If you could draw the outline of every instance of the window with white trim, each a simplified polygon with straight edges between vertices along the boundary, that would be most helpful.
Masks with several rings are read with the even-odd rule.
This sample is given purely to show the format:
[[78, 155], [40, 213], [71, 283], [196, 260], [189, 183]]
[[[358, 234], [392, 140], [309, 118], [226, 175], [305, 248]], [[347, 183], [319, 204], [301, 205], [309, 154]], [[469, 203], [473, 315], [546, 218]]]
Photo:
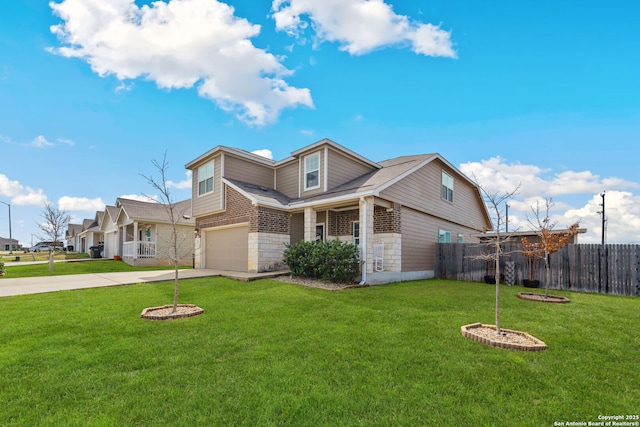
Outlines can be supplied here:
[[439, 230], [439, 243], [451, 243], [451, 232], [444, 230]]
[[354, 221], [353, 224], [353, 243], [357, 246], [359, 246], [360, 242], [360, 222], [358, 221]]
[[449, 202], [453, 202], [453, 195], [454, 181], [452, 176], [443, 171], [442, 174], [442, 198], [449, 201]]
[[464, 243], [464, 235], [462, 234], [458, 234], [457, 241], [459, 243]]
[[316, 188], [319, 188], [320, 184], [319, 178], [320, 162], [320, 154], [319, 152], [305, 157], [304, 165], [305, 181], [304, 189], [308, 190]]
[[214, 161], [211, 161], [203, 165], [198, 168], [198, 195], [200, 196], [208, 193], [213, 191], [214, 187], [213, 183], [214, 179]]

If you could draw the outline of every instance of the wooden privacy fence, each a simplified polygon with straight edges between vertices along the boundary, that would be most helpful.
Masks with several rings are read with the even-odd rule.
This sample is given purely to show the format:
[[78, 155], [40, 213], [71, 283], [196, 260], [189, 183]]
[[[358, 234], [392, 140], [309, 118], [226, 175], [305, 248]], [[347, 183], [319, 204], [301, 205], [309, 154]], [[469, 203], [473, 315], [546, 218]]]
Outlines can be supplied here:
[[[640, 245], [624, 245], [570, 244], [550, 256], [551, 276], [551, 289], [632, 296], [640, 296]], [[493, 275], [494, 262], [477, 258], [483, 254], [491, 253], [492, 249], [490, 245], [477, 243], [437, 243], [436, 248], [435, 276], [439, 278], [483, 282], [485, 275]], [[523, 280], [529, 278], [529, 268], [520, 243], [509, 242], [502, 244], [504, 253], [500, 261], [501, 272], [505, 271], [506, 263], [511, 260], [515, 265], [515, 284], [522, 284]], [[546, 275], [544, 261], [542, 260], [532, 270], [532, 278], [540, 281], [540, 287], [546, 287]]]

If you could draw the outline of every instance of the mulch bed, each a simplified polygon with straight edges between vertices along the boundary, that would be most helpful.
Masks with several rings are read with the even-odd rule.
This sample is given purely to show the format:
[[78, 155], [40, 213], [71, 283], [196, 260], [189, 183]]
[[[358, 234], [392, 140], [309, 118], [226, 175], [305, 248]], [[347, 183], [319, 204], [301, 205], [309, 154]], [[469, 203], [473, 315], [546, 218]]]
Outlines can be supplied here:
[[531, 301], [551, 303], [562, 304], [569, 303], [570, 301], [568, 298], [560, 296], [549, 295], [546, 297], [542, 294], [523, 292], [518, 293], [518, 298], [525, 300]]
[[274, 280], [310, 287], [312, 287], [327, 290], [335, 291], [353, 288], [359, 288], [369, 286], [367, 285], [360, 285], [356, 283], [337, 283], [301, 277], [288, 275], [284, 275], [271, 278]]
[[462, 326], [461, 331], [465, 337], [493, 347], [505, 349], [524, 351], [539, 351], [547, 349], [547, 345], [542, 341], [525, 332], [502, 328], [500, 334], [497, 333], [495, 325], [489, 325], [477, 323]]
[[178, 304], [175, 313], [173, 311], [173, 304], [171, 304], [162, 306], [146, 308], [143, 310], [140, 317], [145, 319], [154, 320], [161, 320], [176, 319], [196, 316], [203, 313], [203, 309], [192, 304]]

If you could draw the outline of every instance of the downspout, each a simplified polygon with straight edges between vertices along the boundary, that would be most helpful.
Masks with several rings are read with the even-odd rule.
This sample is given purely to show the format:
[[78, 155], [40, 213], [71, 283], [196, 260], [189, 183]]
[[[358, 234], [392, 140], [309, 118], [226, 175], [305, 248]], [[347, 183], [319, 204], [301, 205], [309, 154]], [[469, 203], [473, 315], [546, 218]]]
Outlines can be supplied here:
[[[367, 257], [367, 206], [363, 196], [362, 198], [361, 196], [360, 201], [363, 207], [363, 220], [361, 225], [361, 229], [360, 233], [361, 235], [362, 257], [361, 266], [362, 264], [362, 272], [360, 285], [366, 284]], [[364, 233], [361, 231], [364, 230]]]

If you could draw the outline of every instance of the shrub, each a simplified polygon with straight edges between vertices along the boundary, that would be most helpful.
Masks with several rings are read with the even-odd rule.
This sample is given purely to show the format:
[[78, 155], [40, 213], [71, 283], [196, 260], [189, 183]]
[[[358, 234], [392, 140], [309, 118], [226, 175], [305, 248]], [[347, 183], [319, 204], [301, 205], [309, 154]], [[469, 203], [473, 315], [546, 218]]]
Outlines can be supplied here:
[[360, 271], [360, 263], [358, 249], [356, 245], [335, 239], [329, 242], [315, 241], [304, 241], [294, 244], [285, 244], [286, 248], [283, 255], [284, 262], [290, 268], [292, 276], [300, 276], [338, 282], [353, 282]]
[[6, 272], [5, 267], [4, 261], [0, 260], [0, 274], [2, 274]]

